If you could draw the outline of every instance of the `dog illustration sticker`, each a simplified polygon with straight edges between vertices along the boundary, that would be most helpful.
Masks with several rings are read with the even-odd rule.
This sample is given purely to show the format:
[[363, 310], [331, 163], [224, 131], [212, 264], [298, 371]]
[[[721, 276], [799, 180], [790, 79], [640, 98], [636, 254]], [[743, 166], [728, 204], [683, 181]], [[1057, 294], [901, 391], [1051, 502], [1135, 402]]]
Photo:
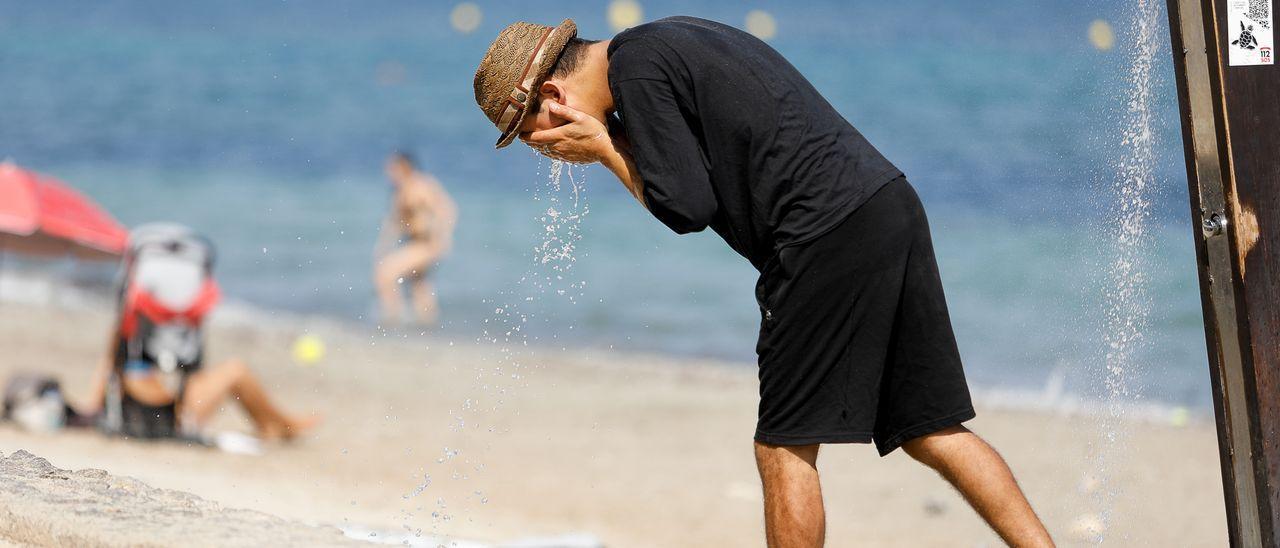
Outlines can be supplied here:
[[1228, 14], [1229, 66], [1274, 65], [1272, 52], [1274, 47], [1272, 0], [1227, 0]]

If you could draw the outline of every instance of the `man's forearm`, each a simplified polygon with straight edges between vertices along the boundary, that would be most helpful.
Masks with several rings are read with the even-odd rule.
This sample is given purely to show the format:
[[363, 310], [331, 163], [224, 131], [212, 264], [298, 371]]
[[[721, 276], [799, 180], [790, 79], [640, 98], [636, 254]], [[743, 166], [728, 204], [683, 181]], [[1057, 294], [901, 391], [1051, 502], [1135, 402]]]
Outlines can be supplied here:
[[647, 207], [643, 192], [643, 183], [633, 160], [629, 155], [613, 147], [610, 152], [600, 162], [613, 173], [627, 189], [643, 206]]

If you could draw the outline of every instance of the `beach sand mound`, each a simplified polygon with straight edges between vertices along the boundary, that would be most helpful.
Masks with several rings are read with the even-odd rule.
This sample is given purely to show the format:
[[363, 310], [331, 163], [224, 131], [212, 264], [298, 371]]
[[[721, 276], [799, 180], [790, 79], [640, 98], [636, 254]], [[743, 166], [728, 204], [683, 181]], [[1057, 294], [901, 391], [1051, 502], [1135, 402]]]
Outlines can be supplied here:
[[123, 546], [352, 546], [364, 544], [346, 538], [335, 528], [314, 527], [254, 511], [224, 508], [215, 503], [185, 492], [154, 488], [131, 478], [113, 476], [102, 470], [89, 469], [72, 471], [56, 468], [45, 459], [20, 450], [7, 457], [0, 458], [0, 540], [19, 544], [94, 547]]

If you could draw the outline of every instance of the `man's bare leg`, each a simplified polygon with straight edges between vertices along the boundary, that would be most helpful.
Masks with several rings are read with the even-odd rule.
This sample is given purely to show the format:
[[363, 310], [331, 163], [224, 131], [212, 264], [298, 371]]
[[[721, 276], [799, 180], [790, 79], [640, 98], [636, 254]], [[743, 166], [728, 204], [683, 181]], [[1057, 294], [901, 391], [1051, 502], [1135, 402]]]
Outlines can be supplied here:
[[1024, 496], [1011, 471], [1001, 456], [986, 442], [963, 426], [956, 426], [906, 442], [902, 447], [907, 454], [937, 471], [960, 492], [965, 499], [1008, 545], [1016, 547], [1054, 547], [1052, 539]]
[[819, 445], [797, 446], [775, 446], [756, 442], [755, 455], [763, 487], [766, 536], [769, 548], [813, 548], [822, 546], [825, 540], [825, 517], [816, 461]]
[[292, 417], [285, 414], [271, 402], [265, 390], [243, 361], [233, 359], [206, 370], [193, 374], [188, 380], [182, 403], [184, 417], [190, 417], [198, 423], [205, 423], [220, 408], [223, 400], [234, 395], [249, 415], [260, 435], [267, 438], [278, 437], [291, 438], [319, 423], [319, 416]]

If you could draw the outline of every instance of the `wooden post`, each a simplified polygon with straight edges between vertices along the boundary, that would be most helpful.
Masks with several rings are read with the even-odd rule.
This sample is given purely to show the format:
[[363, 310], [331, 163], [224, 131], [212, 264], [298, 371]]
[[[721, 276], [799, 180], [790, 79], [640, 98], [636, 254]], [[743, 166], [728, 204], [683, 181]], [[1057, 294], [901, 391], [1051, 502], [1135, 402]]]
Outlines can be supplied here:
[[[1280, 234], [1280, 67], [1273, 65], [1231, 66], [1232, 48], [1242, 48], [1239, 15], [1229, 22], [1229, 10], [1247, 9], [1248, 0], [1167, 0], [1176, 72], [1201, 291], [1231, 547], [1280, 546]], [[1263, 54], [1258, 48], [1233, 54]], [[1254, 8], [1265, 4], [1254, 0]]]

